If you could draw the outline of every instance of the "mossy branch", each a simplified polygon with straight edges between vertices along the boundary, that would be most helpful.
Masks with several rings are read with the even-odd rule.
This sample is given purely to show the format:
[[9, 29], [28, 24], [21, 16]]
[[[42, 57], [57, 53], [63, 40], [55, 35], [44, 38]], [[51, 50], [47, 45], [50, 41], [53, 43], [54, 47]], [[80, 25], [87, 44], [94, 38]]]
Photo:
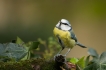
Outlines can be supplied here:
[[[64, 64], [65, 60], [64, 62], [64, 58], [61, 54], [61, 56], [56, 57], [55, 62], [54, 59], [48, 61], [43, 58], [39, 58], [35, 59], [27, 60], [15, 62], [11, 61], [7, 62], [0, 62], [0, 70], [61, 70], [65, 69], [66, 70], [70, 70], [68, 69], [67, 68], [67, 67], [65, 63]], [[62, 59], [61, 61], [57, 61], [60, 60], [61, 57]]]

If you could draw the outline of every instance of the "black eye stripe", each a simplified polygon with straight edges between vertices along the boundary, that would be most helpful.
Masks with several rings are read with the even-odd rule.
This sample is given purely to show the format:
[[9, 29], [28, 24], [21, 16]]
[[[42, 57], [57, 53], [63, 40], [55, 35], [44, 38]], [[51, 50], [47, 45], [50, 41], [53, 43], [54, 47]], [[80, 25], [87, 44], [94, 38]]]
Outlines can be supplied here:
[[61, 24], [68, 25], [67, 23], [62, 23], [60, 19], [60, 26]]
[[63, 23], [61, 24], [68, 25], [67, 23]]

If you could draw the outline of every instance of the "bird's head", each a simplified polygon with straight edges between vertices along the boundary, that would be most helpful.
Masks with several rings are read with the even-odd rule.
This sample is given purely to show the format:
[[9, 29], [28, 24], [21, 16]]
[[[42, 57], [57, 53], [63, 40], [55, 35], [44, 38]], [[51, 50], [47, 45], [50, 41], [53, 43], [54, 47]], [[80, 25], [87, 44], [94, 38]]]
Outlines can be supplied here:
[[72, 29], [71, 25], [68, 20], [64, 19], [61, 19], [56, 25], [56, 27], [62, 30], [63, 30], [67, 31]]

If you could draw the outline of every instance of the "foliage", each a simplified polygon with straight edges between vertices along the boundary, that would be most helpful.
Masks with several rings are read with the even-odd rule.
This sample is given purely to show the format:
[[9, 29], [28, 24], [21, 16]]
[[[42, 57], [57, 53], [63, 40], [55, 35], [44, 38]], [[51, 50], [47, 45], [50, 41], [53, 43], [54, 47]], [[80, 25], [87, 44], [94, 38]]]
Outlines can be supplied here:
[[22, 60], [30, 59], [31, 57], [31, 55], [32, 51], [33, 51], [38, 48], [39, 42], [37, 41], [29, 41], [28, 43], [24, 43], [19, 37], [17, 37], [16, 44], [18, 44], [22, 45], [26, 48], [27, 52], [27, 54]]
[[0, 52], [0, 59], [2, 60], [6, 60], [8, 58], [9, 61], [11, 57], [11, 60], [18, 60], [16, 61], [20, 60], [24, 60], [34, 58], [42, 57], [46, 59], [50, 59], [51, 58], [58, 52], [61, 47], [60, 46], [55, 40], [55, 39], [52, 38], [54, 37], [49, 37], [47, 42], [39, 38], [38, 41], [30, 41], [26, 43], [18, 37], [17, 38], [16, 40], [12, 40], [12, 42], [4, 44], [0, 44], [1, 51]]
[[[53, 58], [56, 53], [57, 55], [57, 53], [61, 47], [56, 41], [57, 40], [53, 39], [53, 37], [49, 37], [47, 41], [46, 43], [46, 41], [39, 38], [38, 41], [40, 42], [39, 51], [41, 54], [37, 54], [41, 57], [42, 55], [43, 58], [48, 59]], [[35, 53], [37, 52], [36, 50]]]
[[[84, 61], [84, 57], [80, 58], [81, 59], [73, 58], [72, 58], [69, 60], [72, 64], [76, 64], [77, 68], [77, 70], [106, 70], [106, 52], [103, 52], [100, 56], [97, 52], [97, 51], [92, 48], [89, 48], [88, 51], [89, 57], [88, 55]], [[92, 60], [90, 60], [90, 57], [92, 57]]]
[[0, 61], [5, 61], [3, 62], [7, 61], [15, 59], [13, 60], [19, 60], [23, 58], [27, 53], [27, 50], [23, 47], [25, 46], [13, 43], [6, 43], [4, 44], [0, 44]]
[[74, 57], [75, 58], [71, 58], [69, 61], [70, 63], [71, 61], [71, 63], [76, 65], [78, 70], [83, 70], [85, 66], [85, 62], [84, 57], [83, 57], [79, 59]]
[[[88, 62], [86, 64], [87, 64], [86, 68], [84, 70], [106, 70], [106, 52], [103, 52], [101, 55], [98, 55], [98, 53], [96, 52], [97, 51], [91, 48], [88, 51], [88, 52], [90, 56], [89, 55], [86, 61]], [[91, 61], [89, 61], [90, 58], [89, 58], [91, 56], [92, 57], [94, 58]], [[89, 61], [89, 62], [88, 61]]]
[[27, 43], [24, 43], [18, 36], [16, 42], [14, 39], [12, 42], [8, 43], [0, 44], [0, 61], [4, 61], [4, 62], [12, 60], [16, 61], [21, 60], [25, 60], [30, 58], [30, 52], [35, 49], [38, 48], [39, 42], [32, 41]]
[[[49, 70], [50, 68], [54, 70], [56, 70], [56, 67], [60, 69], [71, 68], [69, 69], [78, 70], [106, 70], [106, 52], [103, 52], [100, 56], [95, 49], [91, 48], [88, 49], [88, 54], [90, 54], [86, 57], [84, 56], [81, 58], [70, 58], [66, 60], [66, 57], [60, 54], [60, 56], [57, 55], [59, 54], [56, 54], [59, 50], [61, 48], [57, 42], [51, 37], [49, 37], [47, 42], [39, 38], [38, 41], [30, 41], [27, 43], [23, 42], [18, 36], [16, 40], [12, 40], [12, 41], [13, 42], [7, 43], [0, 44], [0, 69], [5, 70], [7, 70], [8, 67], [8, 70], [15, 70], [13, 69], [17, 70], [21, 69], [22, 70], [37, 70], [35, 69], [39, 68], [43, 70]], [[57, 58], [55, 58], [58, 61], [54, 61], [54, 55], [55, 56], [57, 56]], [[61, 67], [64, 66], [65, 63], [65, 67]], [[92, 57], [92, 59], [89, 58]], [[34, 59], [37, 58], [39, 59]], [[63, 60], [64, 58], [64, 62]], [[38, 58], [39, 57], [41, 58]], [[69, 62], [66, 62], [67, 61]]]

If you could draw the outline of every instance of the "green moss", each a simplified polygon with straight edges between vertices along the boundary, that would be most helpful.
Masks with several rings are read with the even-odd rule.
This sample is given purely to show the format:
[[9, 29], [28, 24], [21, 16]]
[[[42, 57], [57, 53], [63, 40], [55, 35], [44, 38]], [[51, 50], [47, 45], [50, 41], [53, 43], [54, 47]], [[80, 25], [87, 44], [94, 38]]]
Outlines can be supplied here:
[[11, 62], [13, 61], [7, 62], [0, 62], [0, 70], [34, 70], [38, 68], [40, 68], [42, 70], [51, 70], [49, 69], [54, 70], [56, 70], [54, 66], [55, 62], [53, 60], [51, 61], [45, 61], [45, 59], [41, 58], [43, 59], [40, 58], [38, 59], [34, 59], [22, 61], [16, 62]]

